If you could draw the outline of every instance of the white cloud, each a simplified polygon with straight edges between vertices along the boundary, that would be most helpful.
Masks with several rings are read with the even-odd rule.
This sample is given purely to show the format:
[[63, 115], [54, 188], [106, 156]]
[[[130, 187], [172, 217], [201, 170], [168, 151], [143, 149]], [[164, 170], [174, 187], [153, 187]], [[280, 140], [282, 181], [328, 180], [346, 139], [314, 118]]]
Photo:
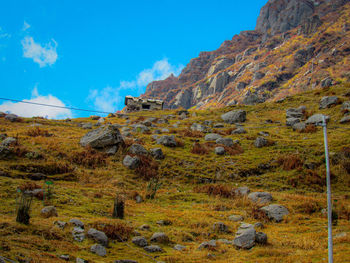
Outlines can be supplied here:
[[127, 81], [121, 81], [118, 87], [112, 87], [108, 86], [101, 90], [91, 90], [87, 100], [93, 101], [94, 105], [97, 109], [109, 112], [114, 112], [119, 104], [125, 99], [120, 96], [120, 92], [126, 90], [137, 91], [138, 93], [142, 93], [145, 91], [145, 87], [152, 81], [167, 79], [166, 78], [173, 74], [177, 77], [181, 72], [184, 66], [182, 65], [175, 66], [169, 63], [167, 58], [163, 59], [155, 62], [151, 68], [145, 69], [140, 72], [137, 76], [135, 80]]
[[[30, 117], [37, 116], [46, 117], [52, 119], [58, 119], [71, 118], [72, 114], [71, 110], [67, 109], [54, 108], [45, 106], [34, 105], [25, 103], [20, 103], [6, 102], [0, 105], [0, 111], [13, 113], [23, 117]], [[65, 107], [65, 105], [61, 100], [56, 97], [52, 95], [43, 96], [38, 94], [37, 86], [32, 90], [32, 98], [28, 100], [24, 100], [22, 101], [31, 102], [45, 104], [54, 105], [58, 106]]]
[[56, 50], [57, 46], [57, 42], [53, 39], [48, 43], [43, 46], [42, 47], [40, 43], [36, 43], [32, 37], [28, 36], [21, 41], [23, 49], [23, 57], [33, 59], [34, 62], [38, 63], [40, 67], [44, 67], [48, 65], [53, 65], [56, 61], [58, 57]]
[[29, 24], [25, 21], [24, 21], [22, 29], [22, 31], [25, 31], [27, 30], [32, 26]]

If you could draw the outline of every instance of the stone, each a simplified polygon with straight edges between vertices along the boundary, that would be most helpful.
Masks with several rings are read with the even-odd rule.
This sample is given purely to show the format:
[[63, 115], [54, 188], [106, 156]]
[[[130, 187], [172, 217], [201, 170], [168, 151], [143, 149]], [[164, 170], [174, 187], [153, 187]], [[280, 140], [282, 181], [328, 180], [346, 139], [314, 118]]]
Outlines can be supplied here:
[[297, 108], [291, 108], [286, 110], [286, 119], [293, 118], [295, 118], [300, 119], [304, 117], [304, 111], [303, 109], [305, 108], [300, 108], [301, 107]]
[[222, 123], [215, 123], [213, 126], [213, 128], [223, 128], [226, 126]]
[[142, 203], [143, 201], [143, 200], [142, 196], [138, 195], [136, 195], [135, 199], [136, 203]]
[[176, 244], [173, 248], [174, 250], [181, 251], [185, 250], [187, 248], [185, 246], [178, 244]]
[[152, 245], [144, 247], [144, 250], [151, 253], [159, 252], [163, 252], [163, 250], [157, 245]]
[[80, 242], [84, 241], [85, 237], [84, 229], [80, 227], [77, 226], [73, 228], [72, 233], [73, 238], [75, 241]]
[[115, 127], [111, 125], [105, 125], [107, 126], [103, 127], [90, 131], [81, 138], [80, 143], [83, 147], [89, 146], [95, 149], [102, 150], [108, 150], [112, 147], [115, 146], [116, 150], [123, 145], [124, 145], [124, 142], [121, 134], [118, 128]]
[[264, 225], [260, 222], [258, 222], [254, 224], [254, 228], [264, 228]]
[[[308, 125], [308, 124], [321, 125], [323, 122], [323, 115], [321, 114], [315, 114], [313, 115], [306, 120], [305, 124]], [[326, 123], [329, 122], [330, 118], [330, 117], [325, 115]]]
[[145, 133], [150, 131], [150, 129], [146, 126], [142, 124], [138, 124], [134, 125], [134, 127], [133, 132], [140, 133]]
[[136, 155], [147, 155], [148, 153], [147, 151], [142, 145], [138, 144], [135, 144], [131, 145], [128, 151], [130, 153]]
[[19, 121], [19, 117], [17, 115], [13, 114], [7, 114], [5, 117], [5, 119], [11, 122], [14, 122]]
[[206, 135], [205, 136], [205, 141], [216, 141], [218, 139], [222, 138], [221, 135], [214, 133], [210, 133]]
[[150, 240], [152, 242], [154, 242], [166, 244], [170, 242], [169, 238], [165, 233], [161, 232], [157, 232], [153, 234]]
[[272, 201], [272, 195], [270, 193], [266, 192], [253, 192], [249, 194], [248, 197], [249, 200], [255, 203], [268, 203]]
[[131, 157], [130, 155], [126, 155], [123, 160], [123, 165], [130, 169], [135, 169], [139, 166], [140, 162], [139, 156], [138, 158], [137, 156]]
[[83, 229], [84, 229], [84, 224], [81, 220], [77, 219], [71, 219], [70, 218], [69, 223], [77, 227], [79, 227]]
[[240, 187], [236, 188], [234, 192], [235, 192], [235, 195], [240, 196], [245, 196], [249, 194], [250, 193], [250, 189], [248, 187], [244, 186], [242, 187]]
[[304, 122], [300, 122], [298, 123], [294, 123], [296, 124], [292, 125], [292, 129], [295, 131], [303, 132], [306, 128], [306, 124]]
[[16, 144], [17, 140], [17, 139], [12, 137], [8, 137], [2, 141], [0, 145], [3, 146], [7, 147], [12, 145]]
[[255, 147], [260, 148], [264, 147], [268, 145], [268, 140], [263, 137], [259, 137], [255, 140], [254, 145]]
[[227, 225], [222, 222], [217, 222], [213, 224], [212, 229], [215, 232], [223, 233], [227, 233], [229, 232], [228, 227]]
[[41, 211], [41, 216], [45, 218], [56, 217], [58, 216], [56, 209], [54, 206], [48, 206], [44, 207]]
[[158, 137], [156, 141], [158, 143], [156, 144], [161, 144], [168, 147], [176, 147], [177, 145], [177, 143], [175, 139], [175, 136], [173, 135], [167, 136], [169, 135], [166, 135]]
[[65, 254], [66, 255], [60, 255], [59, 258], [63, 260], [68, 261], [70, 260], [70, 256]]
[[239, 215], [232, 215], [228, 217], [228, 220], [235, 222], [243, 221], [244, 220], [243, 216]]
[[236, 129], [231, 132], [232, 136], [234, 134], [244, 134], [248, 132], [242, 127], [240, 127]]
[[99, 118], [96, 124], [97, 125], [99, 126], [105, 123], [105, 119], [102, 117], [100, 118]]
[[163, 133], [169, 133], [170, 131], [168, 130], [170, 129], [164, 128], [160, 131]]
[[339, 102], [340, 102], [338, 97], [336, 96], [332, 96], [326, 97], [328, 96], [324, 97], [323, 97], [320, 102], [319, 107], [320, 109], [324, 109], [329, 108], [335, 105], [339, 104]]
[[252, 228], [254, 227], [245, 229], [241, 230], [238, 230], [234, 239], [234, 244], [237, 248], [244, 249], [248, 249], [252, 248], [255, 244], [255, 240], [256, 232], [254, 228]]
[[326, 88], [331, 86], [333, 81], [331, 78], [328, 77], [324, 79], [321, 81], [321, 86], [322, 88]]
[[193, 131], [205, 132], [204, 133], [209, 131], [209, 127], [196, 123], [193, 123], [190, 128]]
[[280, 222], [284, 219], [282, 218], [290, 213], [289, 212], [287, 208], [281, 205], [275, 204], [270, 204], [272, 205], [265, 206], [259, 209], [262, 211], [266, 214], [269, 219], [274, 221], [276, 222]]
[[246, 111], [242, 110], [235, 110], [226, 113], [222, 115], [221, 116], [222, 120], [226, 122], [227, 123], [233, 124], [239, 122], [245, 122], [246, 120]]
[[210, 248], [209, 249], [215, 248], [217, 246], [216, 241], [217, 240], [209, 240], [211, 241], [206, 241], [201, 243], [198, 248], [200, 250], [204, 248], [206, 249]]
[[165, 157], [161, 148], [154, 148], [150, 150], [150, 152], [151, 156], [155, 159], [160, 160], [164, 159]]
[[76, 258], [76, 263], [88, 263], [88, 261], [81, 258]]
[[150, 230], [150, 226], [146, 224], [144, 224], [140, 226], [139, 229], [142, 230], [148, 230], [146, 231]]
[[228, 147], [232, 147], [234, 145], [234, 141], [230, 138], [219, 138], [216, 140], [216, 144], [220, 144], [224, 145]]
[[255, 241], [256, 243], [264, 245], [267, 244], [267, 235], [265, 233], [261, 232], [256, 232]]
[[339, 121], [341, 124], [348, 123], [350, 122], [350, 115], [348, 115], [344, 117]]
[[104, 232], [94, 229], [95, 228], [90, 228], [87, 234], [88, 236], [100, 244], [104, 246], [108, 246], [108, 238]]
[[341, 109], [344, 111], [350, 111], [350, 101], [347, 101], [343, 102]]
[[291, 117], [291, 118], [286, 119], [286, 126], [293, 126], [301, 121], [300, 120], [299, 118], [295, 118]]
[[90, 250], [91, 252], [96, 254], [102, 257], [106, 256], [107, 252], [105, 247], [99, 244], [95, 244], [91, 246]]
[[169, 226], [167, 225], [172, 225], [172, 222], [170, 220], [164, 219], [166, 220], [159, 220], [156, 222], [158, 225]]
[[224, 155], [225, 153], [225, 148], [220, 146], [219, 147], [215, 147], [215, 154], [220, 155]]
[[140, 247], [144, 247], [148, 245], [148, 243], [146, 239], [147, 238], [145, 238], [141, 236], [137, 236], [132, 238], [132, 243], [133, 243], [138, 246]]
[[56, 221], [55, 220], [54, 225], [55, 225], [61, 229], [64, 229], [67, 224], [66, 222], [62, 221], [58, 221], [60, 220]]
[[6, 159], [11, 159], [14, 155], [14, 153], [10, 148], [3, 146], [0, 145], [0, 158], [1, 160]]

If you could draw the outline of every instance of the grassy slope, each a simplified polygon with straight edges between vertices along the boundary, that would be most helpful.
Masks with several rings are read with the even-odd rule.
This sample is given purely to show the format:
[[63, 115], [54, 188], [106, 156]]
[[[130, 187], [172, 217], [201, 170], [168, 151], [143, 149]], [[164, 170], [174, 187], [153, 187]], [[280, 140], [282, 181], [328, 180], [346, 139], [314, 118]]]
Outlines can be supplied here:
[[[144, 251], [130, 243], [112, 241], [106, 258], [101, 258], [89, 252], [92, 241], [88, 239], [81, 243], [73, 242], [70, 225], [63, 232], [52, 225], [55, 220], [67, 221], [72, 218], [80, 218], [88, 227], [98, 222], [131, 226], [135, 229], [145, 223], [151, 225], [151, 231], [138, 231], [148, 238], [155, 232], [165, 231], [173, 242], [186, 245], [186, 251], [178, 252], [172, 249], [172, 245], [162, 247], [166, 250], [156, 259], [168, 262], [281, 262], [327, 262], [327, 222], [320, 209], [326, 207], [325, 187], [317, 182], [304, 169], [285, 171], [279, 166], [266, 170], [263, 174], [244, 177], [237, 175], [251, 171], [260, 164], [271, 163], [286, 154], [296, 154], [305, 162], [324, 162], [322, 129], [318, 128], [317, 133], [298, 133], [277, 124], [264, 124], [267, 119], [285, 124], [285, 109], [306, 104], [308, 112], [320, 112], [330, 115], [332, 119], [329, 130], [329, 146], [331, 152], [338, 152], [345, 146], [350, 146], [350, 126], [337, 124], [341, 117], [340, 105], [326, 110], [318, 110], [318, 101], [322, 96], [335, 94], [346, 100], [342, 95], [348, 91], [348, 86], [339, 86], [324, 90], [312, 91], [288, 98], [282, 103], [267, 103], [254, 106], [233, 107], [214, 110], [198, 111], [197, 116], [183, 120], [171, 119], [169, 125], [157, 125], [161, 128], [180, 121], [179, 129], [168, 128], [173, 132], [186, 128], [191, 123], [206, 120], [220, 121], [220, 115], [230, 109], [241, 108], [247, 110], [247, 121], [244, 125], [248, 134], [226, 136], [240, 140], [244, 153], [233, 156], [217, 156], [212, 152], [206, 155], [197, 155], [190, 153], [194, 139], [174, 134], [184, 142], [184, 147], [170, 148], [162, 147], [167, 159], [160, 162], [160, 174], [163, 185], [158, 192], [155, 200], [138, 204], [129, 197], [126, 202], [126, 220], [114, 220], [110, 218], [114, 197], [117, 192], [130, 196], [133, 190], [144, 195], [147, 183], [121, 165], [122, 154], [107, 158], [107, 165], [92, 169], [71, 163], [72, 156], [82, 150], [77, 142], [87, 131], [76, 126], [75, 122], [95, 122], [88, 119], [77, 119], [72, 122], [26, 119], [20, 123], [10, 123], [0, 118], [0, 128], [10, 136], [18, 136], [20, 145], [28, 150], [40, 152], [46, 157], [42, 160], [33, 160], [23, 157], [8, 161], [0, 161], [0, 169], [9, 172], [10, 177], [0, 177], [0, 254], [9, 258], [32, 258], [34, 262], [59, 262], [58, 255], [65, 254], [88, 259], [92, 262], [112, 262], [117, 259], [134, 259], [140, 262], [155, 262], [144, 255]], [[232, 222], [227, 219], [230, 214], [242, 214], [249, 223], [258, 222], [249, 214], [253, 206], [245, 199], [225, 199], [194, 192], [200, 178], [213, 179], [220, 183], [233, 187], [247, 185], [253, 190], [266, 190], [273, 194], [274, 202], [287, 206], [291, 213], [281, 224], [266, 222], [264, 231], [269, 237], [268, 246], [257, 246], [247, 251], [240, 251], [231, 246], [222, 244], [214, 251], [196, 250], [201, 242], [216, 238], [226, 238], [232, 240], [239, 223]], [[27, 172], [20, 171], [14, 166], [20, 164], [29, 167], [36, 163], [44, 168], [50, 166], [73, 168], [65, 175], [77, 177], [75, 181], [55, 180], [54, 190], [55, 196], [51, 202], [58, 210], [59, 218], [42, 219], [39, 214], [44, 202], [37, 200], [33, 201], [31, 224], [26, 226], [15, 223], [15, 209], [16, 187], [29, 180], [21, 179]], [[350, 211], [350, 177], [340, 165], [333, 165], [333, 196], [337, 206]], [[335, 235], [346, 231], [346, 236], [334, 238], [335, 262], [350, 262], [350, 222], [343, 217], [334, 228]], [[252, 145], [259, 131], [269, 131], [269, 138], [277, 143], [273, 146], [257, 149]], [[53, 133], [52, 137], [31, 137], [26, 134], [34, 121], [43, 124], [40, 128]], [[233, 234], [216, 234], [211, 231], [212, 224], [219, 221], [226, 223]], [[147, 149], [155, 147], [150, 135], [138, 134], [134, 136], [142, 139]], [[166, 218], [172, 221], [172, 226], [158, 226], [155, 221]], [[174, 114], [173, 111], [141, 113], [150, 116]], [[314, 171], [323, 179], [325, 166], [321, 166]], [[125, 119], [109, 118], [110, 123], [125, 123]], [[215, 259], [207, 259], [208, 252], [216, 255]], [[52, 174], [55, 179], [62, 178], [62, 174]], [[225, 207], [226, 211], [216, 211], [218, 207]], [[134, 113], [132, 119], [137, 119], [140, 113]], [[316, 209], [314, 213], [306, 211], [311, 207]], [[297, 182], [296, 187], [291, 185], [291, 181]], [[227, 125], [222, 131], [231, 127]]]

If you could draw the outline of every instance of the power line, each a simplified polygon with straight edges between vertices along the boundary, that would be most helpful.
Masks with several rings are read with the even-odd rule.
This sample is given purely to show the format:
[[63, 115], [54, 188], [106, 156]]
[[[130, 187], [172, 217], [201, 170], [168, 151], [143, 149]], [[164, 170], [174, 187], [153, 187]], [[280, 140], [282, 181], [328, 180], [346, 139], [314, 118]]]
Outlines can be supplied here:
[[12, 99], [6, 98], [1, 98], [0, 96], [0, 100], [2, 100], [14, 102], [28, 104], [43, 106], [57, 108], [73, 110], [89, 112], [100, 113], [106, 114], [110, 114], [111, 112], [98, 111], [94, 110], [83, 109], [79, 108], [71, 107], [62, 106], [46, 104], [33, 102], [21, 100]]

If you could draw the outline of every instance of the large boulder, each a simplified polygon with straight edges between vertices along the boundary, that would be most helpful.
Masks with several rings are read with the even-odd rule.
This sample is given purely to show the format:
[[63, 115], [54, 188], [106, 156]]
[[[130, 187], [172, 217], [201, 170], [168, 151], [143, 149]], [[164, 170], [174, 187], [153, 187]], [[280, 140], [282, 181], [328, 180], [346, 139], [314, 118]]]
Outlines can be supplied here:
[[324, 109], [329, 108], [335, 105], [339, 104], [339, 98], [336, 96], [330, 96], [328, 97], [323, 97], [320, 102], [319, 107], [320, 109]]
[[233, 123], [245, 122], [246, 120], [246, 111], [242, 110], [235, 110], [226, 113], [222, 115], [221, 116], [222, 120], [226, 122], [226, 123], [235, 124]]
[[87, 234], [88, 236], [100, 244], [106, 247], [107, 245], [108, 247], [108, 238], [104, 232], [97, 230], [93, 228], [90, 228]]
[[287, 208], [281, 205], [275, 204], [270, 204], [272, 205], [265, 206], [259, 209], [264, 212], [269, 219], [274, 221], [276, 222], [280, 222], [284, 219], [282, 218], [290, 213], [289, 212]]
[[158, 137], [156, 141], [158, 143], [156, 144], [161, 144], [165, 146], [172, 147], [176, 147], [177, 145], [177, 143], [175, 139], [175, 136], [173, 135], [167, 136], [169, 135], [166, 135]]
[[[321, 114], [315, 114], [313, 115], [306, 120], [305, 124], [308, 125], [312, 124], [315, 125], [322, 125], [323, 121], [323, 115]], [[330, 117], [329, 116], [325, 116], [326, 121], [327, 123], [330, 119]]]
[[254, 228], [252, 226], [251, 228], [243, 229], [239, 229], [236, 233], [236, 235], [234, 239], [234, 244], [237, 248], [244, 249], [248, 249], [252, 248], [255, 244], [255, 240], [256, 232]]
[[83, 147], [89, 146], [95, 149], [104, 151], [110, 153], [115, 153], [119, 148], [120, 147], [124, 145], [124, 142], [121, 134], [118, 128], [114, 126], [110, 125], [106, 125], [108, 126], [103, 127], [90, 131], [85, 135], [81, 138], [80, 143]]
[[253, 192], [249, 194], [248, 197], [249, 200], [255, 203], [268, 203], [272, 201], [272, 195], [270, 193], [266, 192]]

